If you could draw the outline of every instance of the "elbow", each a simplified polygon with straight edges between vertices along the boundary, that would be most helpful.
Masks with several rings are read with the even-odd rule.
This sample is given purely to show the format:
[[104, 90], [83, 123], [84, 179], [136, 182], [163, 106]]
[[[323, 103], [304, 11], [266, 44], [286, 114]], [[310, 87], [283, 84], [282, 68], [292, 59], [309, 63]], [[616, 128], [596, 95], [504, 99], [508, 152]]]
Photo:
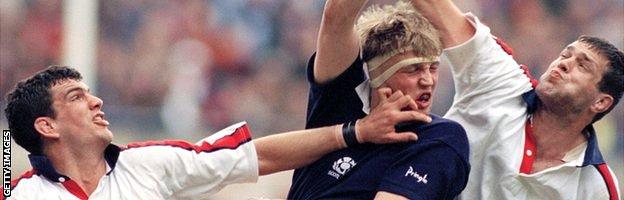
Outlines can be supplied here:
[[259, 156], [258, 163], [258, 171], [260, 176], [267, 175], [269, 174], [274, 173], [273, 169], [272, 171], [269, 162], [266, 162], [268, 161], [261, 159]]
[[274, 159], [268, 159], [267, 156], [262, 156], [262, 154], [258, 154], [258, 171], [260, 176], [271, 174], [280, 171], [279, 166]]
[[253, 140], [254, 144], [256, 147], [256, 154], [258, 162], [257, 161], [258, 167], [259, 176], [271, 174], [276, 172], [279, 171], [278, 166], [278, 162], [275, 158], [274, 150], [271, 149], [269, 144], [267, 145], [269, 141], [268, 142], [266, 138], [259, 138], [261, 139]]
[[258, 171], [260, 176], [270, 174], [268, 160], [267, 160], [265, 155], [260, 151], [257, 152], [258, 166]]
[[259, 161], [259, 165], [258, 172], [260, 176], [262, 176], [266, 175], [271, 174], [271, 172], [267, 170], [267, 167], [261, 163]]

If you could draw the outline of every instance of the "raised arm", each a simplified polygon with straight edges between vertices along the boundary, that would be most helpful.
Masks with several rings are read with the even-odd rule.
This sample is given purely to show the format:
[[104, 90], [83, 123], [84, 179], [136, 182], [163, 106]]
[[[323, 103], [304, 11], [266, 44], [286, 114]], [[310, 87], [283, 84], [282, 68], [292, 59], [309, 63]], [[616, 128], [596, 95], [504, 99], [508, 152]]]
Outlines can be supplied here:
[[[313, 162], [328, 153], [346, 147], [346, 143], [342, 135], [342, 124], [333, 126], [276, 134], [254, 140], [258, 157], [260, 175], [264, 175], [284, 170], [292, 169], [304, 166]], [[374, 109], [367, 117], [357, 121], [356, 126], [356, 138], [359, 143], [367, 143], [367, 142], [380, 144], [416, 140], [417, 136], [413, 132], [396, 133], [394, 127], [399, 122], [414, 120], [430, 122], [431, 119], [426, 115], [415, 111], [402, 111], [400, 109], [408, 106], [415, 110], [417, 106], [412, 98], [399, 92], [390, 95], [390, 91], [387, 87], [379, 91], [381, 96], [388, 97], [383, 99], [381, 104]]]
[[317, 40], [317, 45], [314, 72], [315, 81], [321, 84], [332, 80], [346, 70], [357, 57], [359, 52], [359, 43], [355, 28], [355, 22], [360, 11], [368, 0], [327, 0], [325, 6]]
[[459, 8], [450, 0], [411, 0], [411, 2], [416, 9], [433, 24], [440, 34], [442, 42], [445, 48], [456, 46], [465, 42], [471, 38], [475, 34], [475, 29], [465, 17]]

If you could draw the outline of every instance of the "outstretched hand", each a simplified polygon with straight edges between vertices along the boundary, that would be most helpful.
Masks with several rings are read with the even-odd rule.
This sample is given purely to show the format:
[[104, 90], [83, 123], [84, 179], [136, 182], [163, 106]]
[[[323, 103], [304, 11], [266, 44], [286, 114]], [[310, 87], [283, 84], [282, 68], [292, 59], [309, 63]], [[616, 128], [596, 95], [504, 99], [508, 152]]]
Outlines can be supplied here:
[[377, 90], [380, 98], [380, 104], [373, 109], [372, 109], [369, 115], [357, 121], [356, 126], [356, 137], [359, 143], [372, 143], [381, 144], [413, 141], [418, 139], [417, 135], [413, 132], [403, 132], [397, 133], [395, 129], [395, 125], [401, 122], [408, 121], [419, 121], [428, 123], [431, 122], [431, 118], [427, 115], [417, 111], [418, 107], [416, 103], [409, 95], [405, 95], [400, 91], [392, 92], [390, 88], [381, 88]]

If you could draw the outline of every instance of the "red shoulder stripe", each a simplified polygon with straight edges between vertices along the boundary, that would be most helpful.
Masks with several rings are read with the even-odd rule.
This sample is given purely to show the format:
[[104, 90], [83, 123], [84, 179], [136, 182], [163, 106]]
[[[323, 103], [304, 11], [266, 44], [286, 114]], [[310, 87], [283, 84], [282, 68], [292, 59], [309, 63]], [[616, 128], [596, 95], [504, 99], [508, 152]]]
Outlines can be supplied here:
[[196, 153], [205, 152], [210, 152], [222, 149], [236, 149], [241, 145], [251, 140], [250, 133], [246, 125], [238, 128], [231, 134], [227, 136], [221, 138], [216, 141], [212, 144], [204, 141], [199, 145], [192, 144], [186, 141], [180, 140], [149, 141], [137, 143], [128, 144], [124, 150], [135, 148], [145, 147], [152, 146], [169, 146], [176, 147], [191, 151], [195, 151]]
[[615, 187], [615, 183], [613, 178], [610, 172], [606, 163], [602, 163], [604, 164], [594, 165], [598, 170], [602, 176], [605, 182], [610, 196], [610, 200], [618, 200], [617, 188]]
[[[497, 37], [493, 36], [494, 39], [499, 46], [509, 55], [513, 56], [513, 49], [506, 43], [501, 39]], [[524, 73], [530, 80], [530, 82], [534, 88], [538, 85], [538, 81], [532, 76], [527, 66], [522, 64], [520, 66]]]
[[512, 55], [513, 57], [513, 49], [506, 43], [501, 39], [497, 37], [493, 37], [496, 42], [508, 55]]
[[522, 64], [521, 63], [520, 67], [524, 72], [524, 73], [530, 80], [530, 82], [533, 88], [536, 88], [538, 84], [538, 80], [533, 77], [530, 72], [528, 67], [526, 65]]

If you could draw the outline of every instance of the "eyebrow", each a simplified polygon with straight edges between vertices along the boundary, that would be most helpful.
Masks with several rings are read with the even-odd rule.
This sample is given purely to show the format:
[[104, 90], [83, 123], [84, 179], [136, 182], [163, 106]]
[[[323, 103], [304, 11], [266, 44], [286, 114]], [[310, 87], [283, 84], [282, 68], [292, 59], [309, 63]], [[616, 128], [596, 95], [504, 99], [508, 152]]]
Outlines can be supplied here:
[[75, 91], [85, 91], [89, 92], [91, 90], [88, 88], [86, 89], [82, 87], [78, 86], [75, 86], [73, 87], [66, 92], [64, 96], [65, 96], [66, 99], [68, 95]]
[[[593, 65], [597, 65], [597, 63], [593, 60], [589, 58], [589, 56], [583, 52], [579, 52], [579, 53], [583, 59], [583, 60], [588, 62]], [[566, 47], [566, 50], [575, 52], [576, 50], [576, 48], [575, 47], [570, 45]]]

